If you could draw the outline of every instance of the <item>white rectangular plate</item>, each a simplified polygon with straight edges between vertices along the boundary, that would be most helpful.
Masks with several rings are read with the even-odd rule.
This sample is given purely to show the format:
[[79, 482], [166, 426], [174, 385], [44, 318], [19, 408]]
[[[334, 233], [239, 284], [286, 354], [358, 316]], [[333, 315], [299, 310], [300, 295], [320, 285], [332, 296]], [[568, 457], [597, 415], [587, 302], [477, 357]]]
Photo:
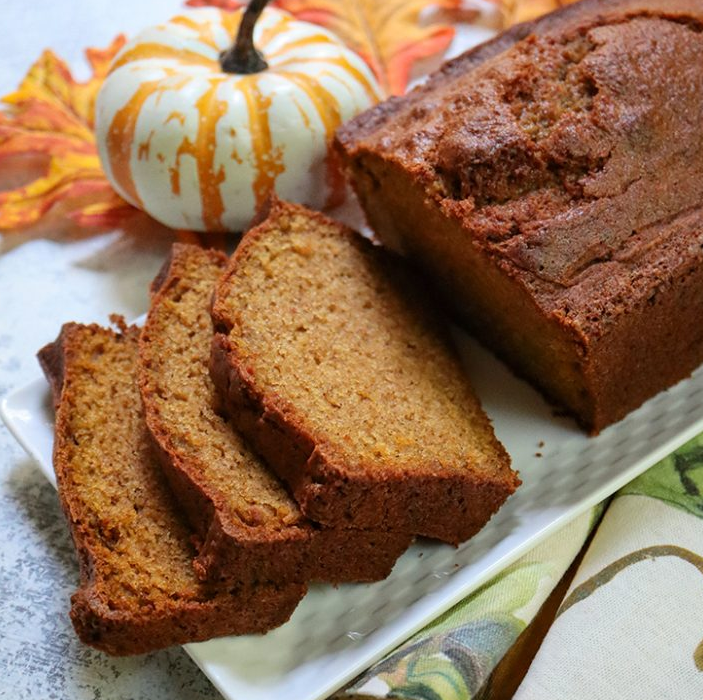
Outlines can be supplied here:
[[[228, 700], [321, 700], [345, 683], [575, 517], [603, 499], [703, 429], [703, 370], [658, 396], [596, 438], [588, 438], [568, 420], [556, 417], [539, 395], [485, 351], [459, 334], [468, 374], [524, 482], [499, 513], [475, 538], [458, 548], [424, 541], [415, 545], [399, 560], [389, 579], [372, 585], [313, 586], [288, 623], [265, 636], [231, 637], [186, 646], [187, 651]], [[5, 397], [0, 412], [8, 427], [52, 482], [52, 415], [46, 381], [41, 378]]]

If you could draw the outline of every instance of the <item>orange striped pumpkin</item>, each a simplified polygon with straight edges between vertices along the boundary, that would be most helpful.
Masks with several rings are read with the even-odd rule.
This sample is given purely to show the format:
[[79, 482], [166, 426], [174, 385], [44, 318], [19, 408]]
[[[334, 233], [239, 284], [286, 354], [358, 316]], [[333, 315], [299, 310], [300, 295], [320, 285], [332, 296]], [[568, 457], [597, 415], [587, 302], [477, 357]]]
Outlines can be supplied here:
[[339, 197], [342, 185], [328, 154], [328, 144], [337, 126], [379, 100], [381, 91], [365, 63], [333, 34], [316, 25], [298, 21], [281, 10], [266, 9], [255, 26], [254, 41], [268, 63], [268, 70], [250, 75], [225, 74], [219, 65], [219, 55], [233, 43], [243, 11], [228, 12], [206, 7], [174, 18], [162, 26], [147, 29], [126, 45], [116, 57], [96, 101], [96, 133], [101, 161], [109, 180], [120, 195], [169, 227], [202, 231], [242, 231], [273, 190], [281, 197], [320, 209]]

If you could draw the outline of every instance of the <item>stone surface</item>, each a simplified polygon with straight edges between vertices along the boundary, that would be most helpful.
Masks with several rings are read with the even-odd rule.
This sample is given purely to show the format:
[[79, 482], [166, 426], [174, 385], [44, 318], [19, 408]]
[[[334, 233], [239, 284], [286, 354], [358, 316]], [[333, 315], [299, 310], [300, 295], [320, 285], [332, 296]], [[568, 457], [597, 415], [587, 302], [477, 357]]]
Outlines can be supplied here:
[[[135, 658], [113, 659], [80, 643], [74, 633], [68, 615], [70, 597], [77, 584], [78, 570], [68, 532], [55, 492], [1, 423], [0, 426], [0, 630], [0, 697], [34, 699], [187, 700], [219, 697], [218, 693], [180, 647]], [[56, 336], [62, 323], [69, 320], [106, 323], [112, 311], [133, 319], [146, 311], [149, 284], [165, 256], [169, 240], [162, 236], [152, 240], [110, 234], [71, 243], [35, 240], [0, 254], [0, 395], [41, 375], [35, 356], [37, 349]]]
[[[221, 697], [180, 647], [136, 658], [112, 659], [79, 643], [68, 619], [69, 599], [77, 584], [78, 568], [55, 491], [0, 422], [0, 697], [21, 699], [200, 700]], [[131, 319], [144, 312], [148, 299], [147, 286], [163, 259], [168, 241], [161, 237], [154, 242], [111, 234], [69, 243], [35, 240], [16, 247], [14, 236], [0, 237], [0, 395], [41, 375], [34, 355], [40, 346], [54, 338], [63, 322], [70, 320], [105, 322], [113, 310]], [[95, 0], [85, 4], [62, 0], [54, 3], [4, 3], [3, 8], [7, 39], [0, 64], [0, 94], [13, 91], [31, 63], [48, 46], [67, 59], [82, 79], [88, 74], [81, 54], [87, 45], [104, 46], [121, 30], [129, 33], [181, 11], [183, 4], [178, 0], [123, 1]]]

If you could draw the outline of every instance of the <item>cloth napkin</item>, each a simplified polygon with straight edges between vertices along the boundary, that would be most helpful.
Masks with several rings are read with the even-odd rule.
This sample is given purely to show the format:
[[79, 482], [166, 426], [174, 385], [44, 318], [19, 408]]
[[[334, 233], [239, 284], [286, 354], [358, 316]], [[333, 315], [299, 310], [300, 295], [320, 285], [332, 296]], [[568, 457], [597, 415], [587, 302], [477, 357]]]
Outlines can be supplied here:
[[589, 538], [592, 528], [597, 527], [554, 621], [516, 694], [514, 700], [589, 699], [690, 699], [703, 697], [703, 434], [680, 448], [617, 493], [611, 502], [582, 515], [355, 680], [337, 699], [402, 698], [417, 700], [467, 700], [478, 697], [502, 699], [508, 697], [499, 684], [489, 685], [491, 675], [531, 622]]
[[585, 513], [532, 550], [507, 569], [409, 640], [361, 676], [350, 686], [338, 694], [337, 698], [412, 698], [432, 700], [464, 700], [474, 697], [484, 686], [495, 668], [536, 615], [578, 554], [603, 510], [599, 507]]
[[515, 698], [521, 700], [552, 698], [692, 699], [703, 698], [703, 435], [699, 436], [622, 489], [609, 507], [552, 626]]

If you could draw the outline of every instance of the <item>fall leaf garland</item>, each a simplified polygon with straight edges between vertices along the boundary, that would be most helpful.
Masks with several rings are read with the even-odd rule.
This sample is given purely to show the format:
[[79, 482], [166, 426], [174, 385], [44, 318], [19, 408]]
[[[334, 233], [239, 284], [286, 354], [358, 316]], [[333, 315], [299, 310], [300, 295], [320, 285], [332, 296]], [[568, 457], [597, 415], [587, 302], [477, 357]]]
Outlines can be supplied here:
[[[424, 27], [421, 18], [422, 14], [432, 9], [458, 10], [462, 0], [345, 0], [277, 0], [270, 4], [287, 11], [301, 20], [317, 24], [331, 30], [366, 61], [386, 94], [403, 94], [409, 80], [412, 67], [417, 60], [444, 53], [454, 37], [453, 27], [437, 22], [430, 22]], [[186, 0], [189, 7], [214, 6], [227, 10], [234, 10], [245, 4], [237, 0]]]
[[358, 0], [342, 3], [336, 0], [279, 0], [278, 5], [303, 20], [319, 24], [326, 27], [338, 35], [368, 63], [387, 94], [401, 95], [406, 89], [413, 64], [418, 60], [442, 53], [447, 49], [454, 36], [453, 27], [437, 23], [421, 26], [421, 16], [423, 12], [435, 8], [451, 10], [459, 8], [459, 0], [386, 0], [381, 3], [376, 0]]
[[111, 60], [125, 42], [124, 36], [119, 36], [105, 50], [87, 49], [86, 56], [92, 70], [92, 76], [84, 83], [77, 82], [64, 62], [49, 50], [45, 51], [30, 69], [17, 91], [3, 98], [9, 109], [0, 115], [0, 160], [21, 154], [42, 155], [47, 158], [46, 170], [42, 176], [16, 189], [0, 193], [0, 230], [14, 230], [35, 224], [52, 208], [62, 202], [66, 207], [67, 215], [81, 226], [110, 226], [119, 223], [137, 211], [116, 194], [105, 178], [98, 158], [93, 131], [94, 102], [97, 92], [107, 72]]
[[[95, 98], [113, 58], [126, 40], [120, 35], [105, 49], [86, 49], [86, 56], [93, 73], [85, 83], [76, 81], [65, 63], [50, 50], [45, 51], [30, 69], [18, 89], [1, 99], [8, 108], [0, 113], [0, 164], [11, 162], [13, 156], [40, 156], [46, 159], [44, 171], [39, 177], [14, 189], [0, 192], [0, 231], [17, 231], [37, 223], [57, 205], [80, 227], [117, 227], [138, 212], [114, 192], [104, 175], [98, 158], [93, 130]], [[401, 94], [405, 90], [415, 61], [445, 52], [454, 35], [454, 29], [449, 24], [427, 18], [427, 13], [434, 9], [453, 11], [465, 8], [466, 0], [286, 0], [276, 0], [272, 4], [289, 11], [300, 19], [320, 24], [335, 32], [368, 63], [388, 94]], [[492, 0], [500, 7], [505, 25], [527, 20], [575, 0]], [[232, 10], [245, 4], [236, 0], [188, 0], [186, 4], [193, 6], [209, 5]]]
[[540, 16], [572, 3], [577, 0], [495, 0], [500, 7], [503, 18], [503, 23], [506, 27], [518, 23], [532, 20]]

